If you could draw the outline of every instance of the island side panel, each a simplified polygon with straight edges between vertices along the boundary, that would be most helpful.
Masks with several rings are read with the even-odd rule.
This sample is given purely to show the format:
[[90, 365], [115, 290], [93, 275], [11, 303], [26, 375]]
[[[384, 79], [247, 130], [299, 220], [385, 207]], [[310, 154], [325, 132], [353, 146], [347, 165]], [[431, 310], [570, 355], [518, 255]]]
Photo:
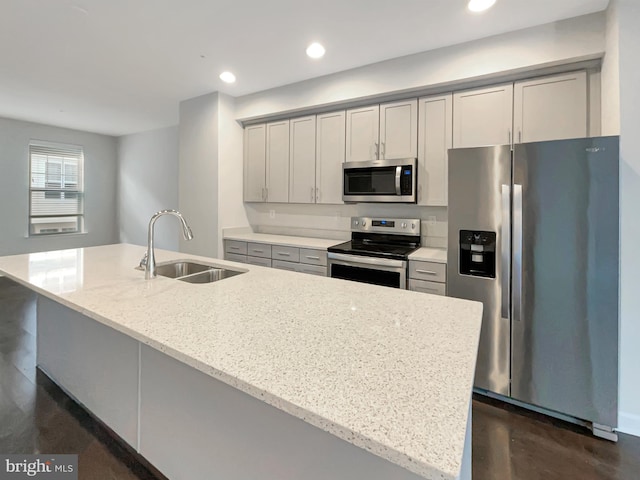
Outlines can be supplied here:
[[244, 480], [248, 479], [275, 480], [301, 479], [310, 480], [351, 480], [356, 479], [379, 480], [418, 480], [423, 478], [292, 416], [147, 346], [141, 345], [140, 402], [140, 453], [164, 474], [173, 480], [195, 480], [217, 478], [228, 480]]
[[37, 364], [51, 379], [134, 448], [137, 449], [138, 427], [138, 388], [139, 342], [43, 296], [38, 296], [37, 311]]

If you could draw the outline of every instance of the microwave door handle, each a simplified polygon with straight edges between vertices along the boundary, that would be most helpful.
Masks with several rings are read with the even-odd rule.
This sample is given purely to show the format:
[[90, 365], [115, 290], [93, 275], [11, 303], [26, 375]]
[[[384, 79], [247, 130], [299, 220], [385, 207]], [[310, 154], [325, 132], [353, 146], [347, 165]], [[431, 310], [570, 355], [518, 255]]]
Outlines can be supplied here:
[[399, 196], [401, 195], [401, 176], [402, 168], [401, 166], [397, 166], [396, 168], [395, 183], [396, 195]]

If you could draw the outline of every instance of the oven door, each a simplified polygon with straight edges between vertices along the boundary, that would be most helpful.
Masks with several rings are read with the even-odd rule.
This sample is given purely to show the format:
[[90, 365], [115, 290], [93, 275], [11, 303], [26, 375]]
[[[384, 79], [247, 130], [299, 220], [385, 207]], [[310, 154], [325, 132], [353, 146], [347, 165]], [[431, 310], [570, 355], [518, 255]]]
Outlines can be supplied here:
[[328, 253], [328, 277], [337, 278], [403, 289], [406, 289], [407, 265], [406, 261], [388, 259], [373, 257], [333, 253]]
[[400, 160], [380, 160], [368, 162], [349, 162], [343, 164], [343, 201], [348, 202], [385, 202], [416, 203], [416, 159], [402, 159]]

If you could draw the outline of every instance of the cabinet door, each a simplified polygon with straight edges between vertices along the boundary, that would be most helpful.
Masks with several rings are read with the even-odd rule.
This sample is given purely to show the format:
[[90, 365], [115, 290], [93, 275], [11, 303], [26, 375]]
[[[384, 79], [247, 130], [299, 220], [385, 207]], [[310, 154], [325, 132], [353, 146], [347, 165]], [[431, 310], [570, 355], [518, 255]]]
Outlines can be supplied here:
[[288, 203], [289, 184], [289, 120], [266, 124], [266, 202]]
[[298, 118], [290, 120], [290, 166], [289, 203], [315, 203], [316, 191], [316, 116], [307, 116], [309, 117]]
[[380, 105], [380, 137], [379, 158], [384, 159], [417, 158], [417, 153], [418, 143], [417, 139], [418, 133], [418, 103], [417, 99], [405, 101], [390, 103]]
[[244, 201], [249, 202], [261, 202], [265, 200], [266, 147], [266, 128], [265, 124], [247, 126], [244, 130]]
[[423, 98], [419, 100], [418, 156], [418, 205], [446, 206], [448, 198], [448, 151], [453, 145], [453, 125], [452, 121], [453, 111], [453, 94]]
[[317, 115], [316, 150], [316, 202], [326, 204], [343, 204], [342, 197], [343, 188], [342, 165], [345, 160], [345, 144], [346, 134], [345, 129], [346, 115], [345, 111]]
[[366, 161], [378, 159], [379, 149], [379, 105], [349, 110], [346, 113], [346, 162]]
[[586, 72], [582, 71], [569, 74], [559, 75], [515, 83], [514, 100], [514, 130], [515, 134], [514, 143], [519, 143], [574, 138], [588, 137], [587, 92], [587, 77]]
[[454, 121], [453, 134], [453, 142], [454, 148], [472, 147], [511, 144], [512, 140], [513, 106], [513, 83], [475, 90], [454, 93], [453, 117]]

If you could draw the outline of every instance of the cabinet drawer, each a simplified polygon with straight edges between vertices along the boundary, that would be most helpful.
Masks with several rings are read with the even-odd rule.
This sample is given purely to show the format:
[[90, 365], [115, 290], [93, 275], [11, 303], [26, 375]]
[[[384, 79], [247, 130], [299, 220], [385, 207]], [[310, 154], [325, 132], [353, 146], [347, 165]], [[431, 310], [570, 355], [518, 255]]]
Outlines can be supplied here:
[[233, 253], [230, 253], [226, 252], [225, 255], [225, 260], [237, 262], [242, 263], [247, 263], [247, 256], [245, 255], [241, 255]]
[[271, 245], [264, 244], [258, 243], [248, 243], [247, 255], [257, 257], [271, 258], [272, 250]]
[[428, 281], [412, 279], [409, 279], [409, 290], [418, 292], [427, 293], [444, 296], [446, 293], [446, 285], [443, 283], [439, 283]]
[[432, 262], [414, 261], [409, 261], [409, 278], [444, 283], [446, 282], [446, 264]]
[[327, 267], [323, 266], [316, 265], [312, 265], [300, 263], [297, 271], [304, 273], [321, 276], [327, 276]]
[[266, 267], [270, 267], [272, 266], [272, 262], [270, 258], [247, 256], [247, 263], [249, 264], [262, 266]]
[[289, 262], [300, 262], [300, 249], [295, 247], [280, 246], [272, 245], [272, 259], [283, 260]]
[[247, 255], [247, 242], [231, 240], [225, 240], [225, 252], [240, 255]]
[[326, 266], [327, 264], [327, 251], [311, 249], [300, 249], [300, 263], [313, 265]]
[[275, 260], [272, 260], [272, 267], [276, 269], [279, 269], [293, 271], [298, 271], [299, 264], [297, 263], [285, 261], [277, 260], [273, 259]]

